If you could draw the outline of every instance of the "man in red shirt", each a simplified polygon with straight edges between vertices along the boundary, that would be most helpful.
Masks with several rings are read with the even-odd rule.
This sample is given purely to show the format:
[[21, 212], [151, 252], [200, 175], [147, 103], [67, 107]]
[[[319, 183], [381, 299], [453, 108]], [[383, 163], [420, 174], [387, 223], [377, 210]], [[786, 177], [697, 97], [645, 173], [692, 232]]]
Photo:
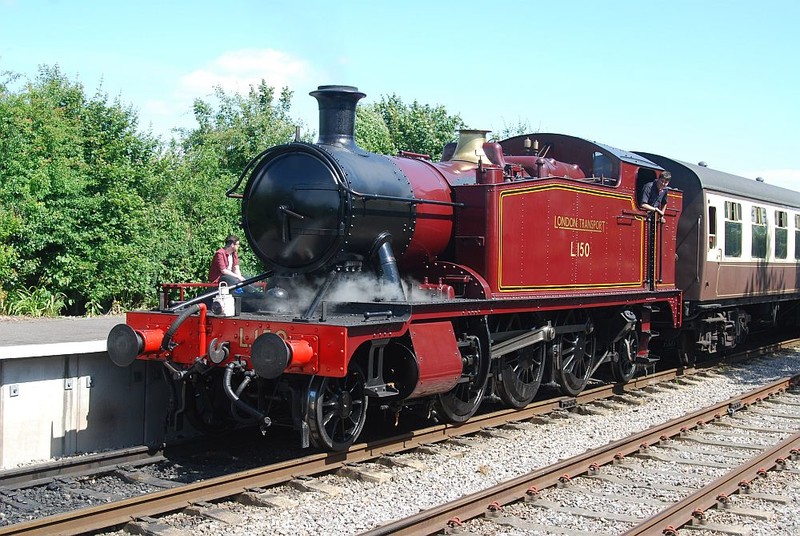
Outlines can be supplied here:
[[218, 249], [215, 253], [210, 266], [208, 279], [210, 283], [218, 283], [222, 281], [226, 282], [230, 286], [234, 285], [244, 280], [239, 267], [238, 251], [240, 243], [239, 238], [235, 235], [230, 235], [226, 238], [224, 247]]

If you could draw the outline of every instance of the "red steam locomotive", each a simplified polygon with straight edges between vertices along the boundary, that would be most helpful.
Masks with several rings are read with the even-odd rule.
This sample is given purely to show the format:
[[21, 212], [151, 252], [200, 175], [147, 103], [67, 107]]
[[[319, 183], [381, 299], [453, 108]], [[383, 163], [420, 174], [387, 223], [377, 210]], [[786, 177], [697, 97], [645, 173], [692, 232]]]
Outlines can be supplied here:
[[[484, 131], [462, 131], [458, 143], [446, 147], [441, 163], [419, 154], [379, 155], [362, 150], [354, 142], [355, 107], [364, 94], [349, 86], [322, 86], [311, 94], [320, 102], [320, 132], [317, 144], [295, 142], [267, 149], [248, 165], [243, 193], [228, 192], [241, 200], [242, 224], [248, 243], [267, 271], [230, 289], [215, 289], [194, 299], [171, 300], [166, 287], [158, 310], [133, 312], [108, 335], [108, 351], [115, 364], [126, 367], [137, 359], [163, 362], [178, 385], [191, 420], [200, 429], [225, 427], [237, 423], [287, 423], [301, 432], [303, 444], [332, 450], [345, 449], [360, 437], [369, 404], [396, 413], [418, 407], [440, 420], [457, 424], [471, 418], [486, 397], [495, 397], [515, 409], [531, 403], [542, 381], [557, 384], [566, 396], [579, 394], [596, 371], [607, 371], [617, 382], [629, 381], [641, 366], [655, 360], [648, 345], [659, 329], [679, 334], [683, 312], [682, 291], [676, 284], [676, 240], [683, 203], [681, 190], [670, 190], [664, 221], [651, 221], [637, 205], [637, 192], [664, 168], [645, 157], [575, 137], [540, 133], [487, 143]], [[262, 290], [252, 290], [256, 280], [269, 278]]]

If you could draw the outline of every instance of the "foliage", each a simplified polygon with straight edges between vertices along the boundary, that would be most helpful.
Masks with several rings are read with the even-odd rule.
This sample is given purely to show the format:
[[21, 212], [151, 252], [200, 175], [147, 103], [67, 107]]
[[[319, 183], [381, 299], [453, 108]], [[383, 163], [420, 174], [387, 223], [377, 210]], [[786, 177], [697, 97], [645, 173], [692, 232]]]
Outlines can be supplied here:
[[227, 173], [233, 178], [237, 177], [253, 157], [270, 146], [290, 141], [295, 133], [295, 122], [289, 115], [293, 93], [284, 87], [276, 101], [274, 89], [263, 80], [256, 86], [251, 86], [246, 97], [236, 93], [228, 94], [220, 86], [214, 87], [214, 102], [197, 99], [194, 103], [194, 116], [199, 126], [196, 130], [184, 131], [183, 149], [189, 158], [193, 152], [204, 156], [213, 155], [216, 161], [215, 166], [219, 171]]
[[366, 105], [356, 107], [356, 113], [355, 140], [357, 145], [365, 150], [381, 154], [390, 155], [398, 154], [398, 152], [388, 128], [385, 123], [382, 116], [375, 106]]
[[134, 304], [150, 293], [157, 264], [150, 257], [153, 242], [158, 243], [161, 229], [150, 208], [158, 203], [161, 193], [157, 187], [158, 143], [148, 136], [137, 133], [137, 118], [132, 110], [100, 93], [87, 97], [81, 84], [68, 80], [57, 67], [41, 67], [37, 78], [17, 92], [5, 90], [0, 96], [0, 205], [0, 273], [7, 303], [18, 300], [23, 303], [44, 300], [52, 306], [66, 307], [65, 313], [82, 314], [87, 301], [109, 305], [115, 298]]
[[[464, 127], [464, 123], [459, 115], [450, 115], [443, 106], [423, 105], [416, 101], [409, 105], [405, 104], [398, 95], [383, 96], [380, 102], [365, 105], [357, 108], [356, 141], [365, 149], [385, 154], [393, 153], [400, 150], [429, 155], [435, 160], [440, 159], [444, 145], [455, 139], [456, 131]], [[383, 119], [383, 127], [378, 121], [376, 115]]]
[[8, 295], [0, 295], [0, 314], [15, 316], [44, 316], [51, 317], [58, 316], [64, 309], [68, 302], [67, 297], [61, 292], [52, 293], [48, 289], [31, 287], [18, 289]]

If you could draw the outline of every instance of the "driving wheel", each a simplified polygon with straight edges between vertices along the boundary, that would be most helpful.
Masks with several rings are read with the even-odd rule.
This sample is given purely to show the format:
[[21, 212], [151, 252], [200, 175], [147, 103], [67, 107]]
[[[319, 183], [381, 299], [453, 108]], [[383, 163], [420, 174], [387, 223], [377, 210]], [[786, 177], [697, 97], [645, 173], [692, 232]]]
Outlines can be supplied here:
[[553, 345], [553, 366], [556, 380], [562, 392], [568, 396], [577, 396], [586, 386], [594, 368], [595, 350], [595, 336], [591, 328], [591, 323], [585, 313], [571, 311], [560, 319], [559, 327], [573, 326], [573, 330], [558, 334]]
[[469, 331], [459, 340], [459, 348], [461, 352], [463, 366], [461, 378], [454, 388], [446, 393], [437, 395], [434, 405], [437, 414], [446, 421], [452, 423], [462, 423], [468, 420], [477, 410], [481, 403], [487, 387], [490, 365], [488, 351], [488, 331], [484, 319], [470, 323]]
[[[495, 379], [495, 391], [506, 405], [513, 408], [521, 408], [526, 406], [534, 399], [543, 378], [546, 352], [546, 345], [544, 341], [536, 343], [503, 355], [497, 360]], [[504, 317], [492, 331], [493, 335], [492, 339], [493, 343], [502, 342], [504, 338], [503, 334], [512, 334], [511, 336], [524, 333], [521, 319], [517, 314], [510, 317]]]
[[611, 363], [611, 370], [614, 380], [619, 383], [627, 383], [634, 377], [637, 371], [637, 366], [635, 360], [638, 353], [639, 345], [639, 338], [637, 330], [631, 330], [622, 339], [617, 342], [617, 347], [618, 359]]
[[366, 420], [368, 399], [365, 389], [365, 375], [357, 363], [351, 363], [347, 375], [343, 378], [316, 376], [312, 379], [307, 392], [307, 404], [305, 420], [309, 427], [311, 443], [321, 449], [339, 451], [346, 450], [355, 442], [362, 430]]

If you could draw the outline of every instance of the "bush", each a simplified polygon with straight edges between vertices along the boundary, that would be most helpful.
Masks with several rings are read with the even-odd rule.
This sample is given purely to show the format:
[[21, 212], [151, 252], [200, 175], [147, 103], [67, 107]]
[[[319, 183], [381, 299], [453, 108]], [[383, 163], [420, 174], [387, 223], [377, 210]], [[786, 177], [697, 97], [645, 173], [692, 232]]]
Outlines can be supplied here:
[[159, 175], [160, 143], [149, 135], [138, 133], [136, 113], [118, 101], [110, 102], [105, 94], [87, 97], [81, 84], [69, 80], [56, 68], [41, 67], [37, 79], [13, 93], [4, 84], [0, 99], [0, 184], [0, 271], [7, 310], [45, 311], [61, 306], [60, 313], [83, 314], [89, 302], [95, 310], [109, 307], [117, 298], [129, 303], [139, 302], [155, 296], [154, 285], [160, 259], [151, 260], [150, 252], [164, 234], [164, 229], [152, 213], [163, 195], [158, 186], [163, 180]]
[[16, 290], [6, 295], [0, 295], [0, 314], [4, 315], [15, 316], [54, 317], [60, 315], [68, 303], [66, 296], [62, 293], [58, 292], [53, 293], [46, 289], [30, 287]]

